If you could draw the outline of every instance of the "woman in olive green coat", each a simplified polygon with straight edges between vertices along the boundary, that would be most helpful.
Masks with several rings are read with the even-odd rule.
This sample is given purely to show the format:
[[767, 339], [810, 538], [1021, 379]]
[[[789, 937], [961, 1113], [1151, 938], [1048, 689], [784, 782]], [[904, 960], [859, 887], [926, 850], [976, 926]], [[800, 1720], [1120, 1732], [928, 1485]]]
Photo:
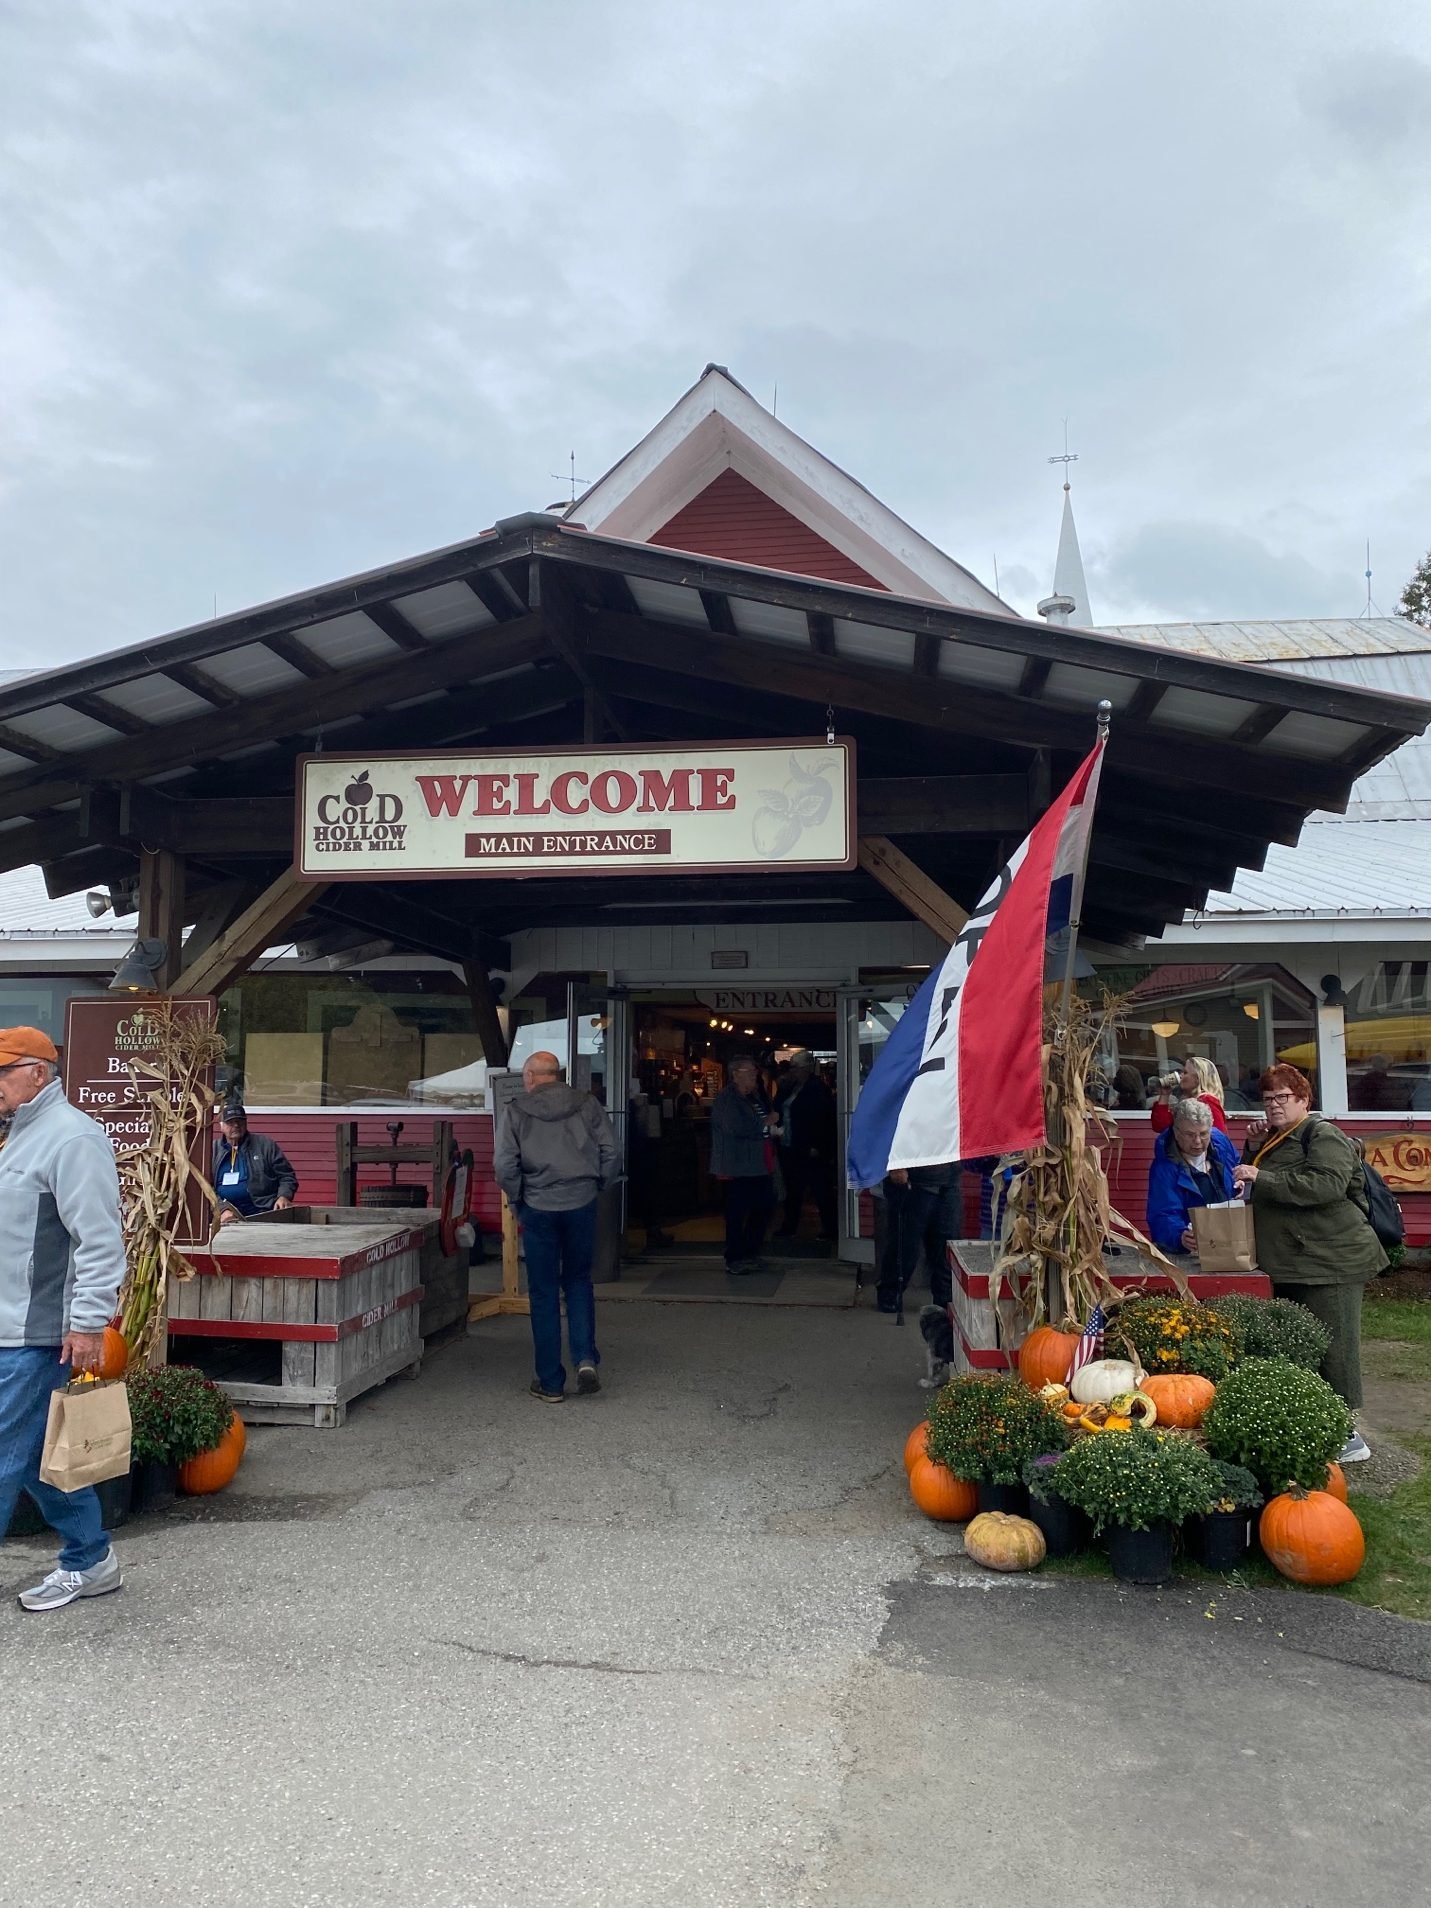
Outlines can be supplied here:
[[[1363, 1285], [1388, 1265], [1386, 1254], [1369, 1222], [1360, 1159], [1351, 1140], [1338, 1127], [1311, 1112], [1312, 1085], [1295, 1067], [1280, 1064], [1264, 1072], [1260, 1083], [1266, 1121], [1253, 1128], [1233, 1177], [1251, 1200], [1259, 1265], [1272, 1281], [1275, 1295], [1303, 1303], [1319, 1317], [1332, 1335], [1321, 1373], [1354, 1411], [1361, 1404], [1360, 1321]], [[1357, 1431], [1341, 1454], [1341, 1462], [1357, 1461], [1371, 1454]]]

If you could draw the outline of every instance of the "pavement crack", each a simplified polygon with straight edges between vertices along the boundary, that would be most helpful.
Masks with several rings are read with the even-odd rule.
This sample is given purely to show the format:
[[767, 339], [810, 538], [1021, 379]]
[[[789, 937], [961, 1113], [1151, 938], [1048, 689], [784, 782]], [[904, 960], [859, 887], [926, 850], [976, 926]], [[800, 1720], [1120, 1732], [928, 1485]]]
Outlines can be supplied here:
[[539, 1656], [471, 1644], [459, 1639], [431, 1636], [428, 1641], [485, 1659], [531, 1669], [555, 1668], [634, 1677], [654, 1676], [665, 1673], [659, 1669], [625, 1665], [602, 1660], [586, 1660]]

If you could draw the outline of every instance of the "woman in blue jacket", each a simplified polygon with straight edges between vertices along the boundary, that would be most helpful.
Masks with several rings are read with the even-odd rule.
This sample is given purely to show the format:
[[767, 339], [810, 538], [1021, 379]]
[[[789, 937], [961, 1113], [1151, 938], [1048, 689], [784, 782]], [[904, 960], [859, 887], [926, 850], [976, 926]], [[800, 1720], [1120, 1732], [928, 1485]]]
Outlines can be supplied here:
[[1241, 1156], [1232, 1142], [1214, 1127], [1211, 1110], [1201, 1099], [1185, 1099], [1177, 1104], [1172, 1126], [1159, 1135], [1150, 1169], [1147, 1203], [1148, 1234], [1165, 1253], [1185, 1253], [1194, 1250], [1191, 1208], [1229, 1201], [1234, 1193], [1232, 1173]]

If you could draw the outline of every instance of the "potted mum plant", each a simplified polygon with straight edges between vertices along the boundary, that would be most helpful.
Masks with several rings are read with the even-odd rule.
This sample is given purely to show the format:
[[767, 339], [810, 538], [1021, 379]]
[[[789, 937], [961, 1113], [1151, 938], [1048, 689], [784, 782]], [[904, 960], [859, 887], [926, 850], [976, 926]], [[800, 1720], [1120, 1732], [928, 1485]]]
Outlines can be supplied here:
[[198, 1369], [183, 1365], [170, 1365], [132, 1373], [127, 1379], [132, 1429], [133, 1509], [158, 1509], [172, 1501], [177, 1492], [179, 1467], [217, 1447], [228, 1432], [235, 1413], [227, 1395]]
[[1235, 1319], [1218, 1306], [1206, 1305], [1171, 1294], [1155, 1294], [1132, 1299], [1122, 1306], [1109, 1333], [1110, 1340], [1126, 1343], [1147, 1375], [1182, 1373], [1199, 1376], [1219, 1385], [1242, 1355], [1241, 1332]]
[[1188, 1517], [1205, 1510], [1217, 1497], [1219, 1478], [1208, 1455], [1184, 1435], [1136, 1427], [1127, 1431], [1093, 1433], [1076, 1443], [1057, 1466], [1057, 1491], [1066, 1501], [1089, 1515], [1095, 1531], [1106, 1537], [1110, 1562], [1117, 1578], [1130, 1583], [1157, 1585], [1172, 1577], [1173, 1533]]
[[1218, 1494], [1205, 1511], [1192, 1517], [1184, 1528], [1189, 1555], [1205, 1568], [1221, 1572], [1238, 1568], [1245, 1560], [1252, 1541], [1253, 1515], [1265, 1499], [1253, 1473], [1238, 1465], [1215, 1459], [1213, 1463], [1218, 1477]]
[[929, 1455], [958, 1477], [976, 1484], [979, 1510], [1026, 1515], [1029, 1497], [1023, 1481], [1024, 1467], [1035, 1457], [1064, 1449], [1068, 1436], [1056, 1410], [1017, 1380], [973, 1372], [954, 1378], [931, 1401], [927, 1439]]
[[1086, 1547], [1092, 1535], [1088, 1517], [1064, 1498], [1059, 1488], [1058, 1476], [1064, 1453], [1044, 1453], [1024, 1466], [1024, 1481], [1029, 1493], [1029, 1517], [1043, 1533], [1048, 1557], [1060, 1557], [1070, 1555]]
[[1297, 1302], [1283, 1298], [1261, 1299], [1239, 1293], [1217, 1298], [1215, 1310], [1235, 1323], [1243, 1339], [1243, 1355], [1248, 1358], [1282, 1357], [1305, 1369], [1318, 1372], [1330, 1344], [1330, 1332], [1309, 1308]]
[[1294, 1486], [1306, 1492], [1324, 1488], [1329, 1467], [1350, 1435], [1352, 1420], [1345, 1403], [1319, 1375], [1281, 1357], [1246, 1359], [1219, 1387], [1201, 1427], [1213, 1457], [1248, 1468], [1270, 1497]]

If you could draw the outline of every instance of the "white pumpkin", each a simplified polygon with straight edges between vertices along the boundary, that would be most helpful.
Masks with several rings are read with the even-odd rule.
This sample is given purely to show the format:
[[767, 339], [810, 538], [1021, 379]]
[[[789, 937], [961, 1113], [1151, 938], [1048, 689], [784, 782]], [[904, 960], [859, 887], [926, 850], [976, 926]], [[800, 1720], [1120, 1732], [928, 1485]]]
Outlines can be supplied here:
[[1080, 1403], [1107, 1403], [1120, 1394], [1136, 1391], [1144, 1374], [1137, 1365], [1127, 1360], [1105, 1359], [1091, 1362], [1081, 1367], [1073, 1376], [1071, 1390], [1074, 1400]]

